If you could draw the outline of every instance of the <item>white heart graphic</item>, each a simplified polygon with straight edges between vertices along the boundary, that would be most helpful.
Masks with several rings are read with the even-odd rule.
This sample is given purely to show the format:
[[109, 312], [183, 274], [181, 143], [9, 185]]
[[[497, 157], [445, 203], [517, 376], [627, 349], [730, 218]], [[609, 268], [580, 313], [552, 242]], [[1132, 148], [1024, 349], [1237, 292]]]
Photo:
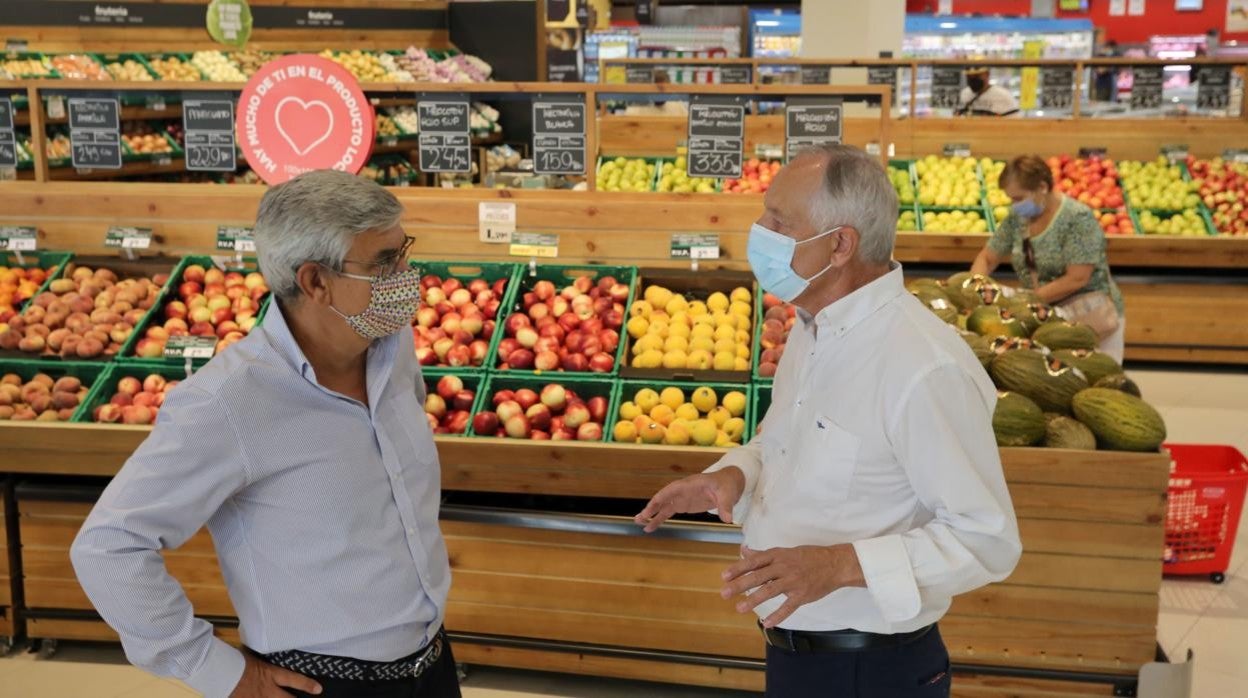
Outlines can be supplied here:
[[[334, 121], [333, 112], [325, 102], [318, 100], [307, 102], [297, 97], [290, 96], [280, 100], [275, 110], [275, 119], [277, 130], [298, 156], [303, 156], [324, 142], [332, 133]], [[304, 148], [298, 146], [283, 126], [283, 109], [293, 102], [298, 103], [304, 112], [311, 108], [321, 108], [328, 117], [328, 123], [324, 133], [318, 138]]]

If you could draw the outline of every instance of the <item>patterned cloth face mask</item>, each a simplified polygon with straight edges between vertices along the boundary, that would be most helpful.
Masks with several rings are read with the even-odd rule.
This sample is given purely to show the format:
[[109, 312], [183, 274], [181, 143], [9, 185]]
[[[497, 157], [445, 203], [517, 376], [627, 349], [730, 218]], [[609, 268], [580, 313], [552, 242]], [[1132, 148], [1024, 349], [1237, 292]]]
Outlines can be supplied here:
[[412, 269], [379, 276], [364, 276], [339, 271], [335, 273], [347, 278], [368, 281], [371, 287], [369, 305], [360, 313], [349, 315], [343, 313], [331, 305], [331, 309], [346, 321], [358, 334], [367, 339], [380, 339], [410, 327], [421, 300], [420, 270]]

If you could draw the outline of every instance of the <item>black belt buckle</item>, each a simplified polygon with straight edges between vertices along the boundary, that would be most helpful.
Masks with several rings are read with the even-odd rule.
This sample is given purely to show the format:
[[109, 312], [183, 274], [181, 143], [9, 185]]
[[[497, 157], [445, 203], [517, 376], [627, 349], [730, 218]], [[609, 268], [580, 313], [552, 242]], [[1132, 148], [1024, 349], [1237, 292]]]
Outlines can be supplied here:
[[[768, 629], [760, 625], [767, 645], [792, 653], [809, 653], [811, 649], [810, 640], [798, 632], [782, 628]], [[778, 637], [782, 639], [779, 643], [774, 640]]]

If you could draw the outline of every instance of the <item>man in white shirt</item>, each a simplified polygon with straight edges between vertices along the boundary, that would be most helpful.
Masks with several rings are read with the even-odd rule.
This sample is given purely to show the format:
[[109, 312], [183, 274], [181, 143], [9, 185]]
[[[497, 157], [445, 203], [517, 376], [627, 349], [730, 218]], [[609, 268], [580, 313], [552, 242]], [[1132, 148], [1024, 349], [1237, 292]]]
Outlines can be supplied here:
[[852, 146], [831, 146], [802, 153], [779, 173], [764, 200], [766, 210], [750, 230], [749, 260], [762, 288], [797, 306], [799, 316], [775, 378], [772, 403], [758, 436], [704, 472], [667, 485], [636, 518], [650, 533], [673, 514], [717, 510], [722, 521], [744, 524], [742, 559], [724, 571], [722, 597], [736, 600], [737, 611], [758, 613], [767, 643], [767, 696], [905, 697], [949, 694], [949, 658], [935, 624], [949, 609], [952, 597], [1009, 576], [1022, 549], [991, 426], [996, 394], [988, 377], [963, 340], [904, 289], [901, 266], [892, 261], [897, 198], [879, 162]]
[[974, 67], [966, 71], [967, 86], [960, 93], [960, 105], [955, 114], [961, 116], [965, 115], [978, 116], [1011, 116], [1019, 114], [1019, 104], [1010, 92], [1004, 88], [990, 83], [988, 68]]

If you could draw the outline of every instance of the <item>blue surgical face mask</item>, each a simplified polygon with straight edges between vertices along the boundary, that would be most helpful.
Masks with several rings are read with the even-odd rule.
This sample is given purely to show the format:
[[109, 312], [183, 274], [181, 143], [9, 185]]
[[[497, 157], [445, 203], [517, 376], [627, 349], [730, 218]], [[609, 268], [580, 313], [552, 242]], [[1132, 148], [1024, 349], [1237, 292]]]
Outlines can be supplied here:
[[1031, 219], [1039, 217], [1043, 212], [1043, 207], [1029, 198], [1013, 203], [1011, 207], [1013, 212], [1017, 215], [1024, 218]]
[[840, 230], [841, 225], [800, 242], [755, 223], [749, 231], [747, 247], [748, 258], [753, 272], [761, 287], [784, 302], [791, 302], [802, 294], [809, 286], [811, 282], [832, 268], [831, 262], [820, 271], [809, 278], [803, 278], [793, 270], [792, 265], [797, 246], [828, 236]]

